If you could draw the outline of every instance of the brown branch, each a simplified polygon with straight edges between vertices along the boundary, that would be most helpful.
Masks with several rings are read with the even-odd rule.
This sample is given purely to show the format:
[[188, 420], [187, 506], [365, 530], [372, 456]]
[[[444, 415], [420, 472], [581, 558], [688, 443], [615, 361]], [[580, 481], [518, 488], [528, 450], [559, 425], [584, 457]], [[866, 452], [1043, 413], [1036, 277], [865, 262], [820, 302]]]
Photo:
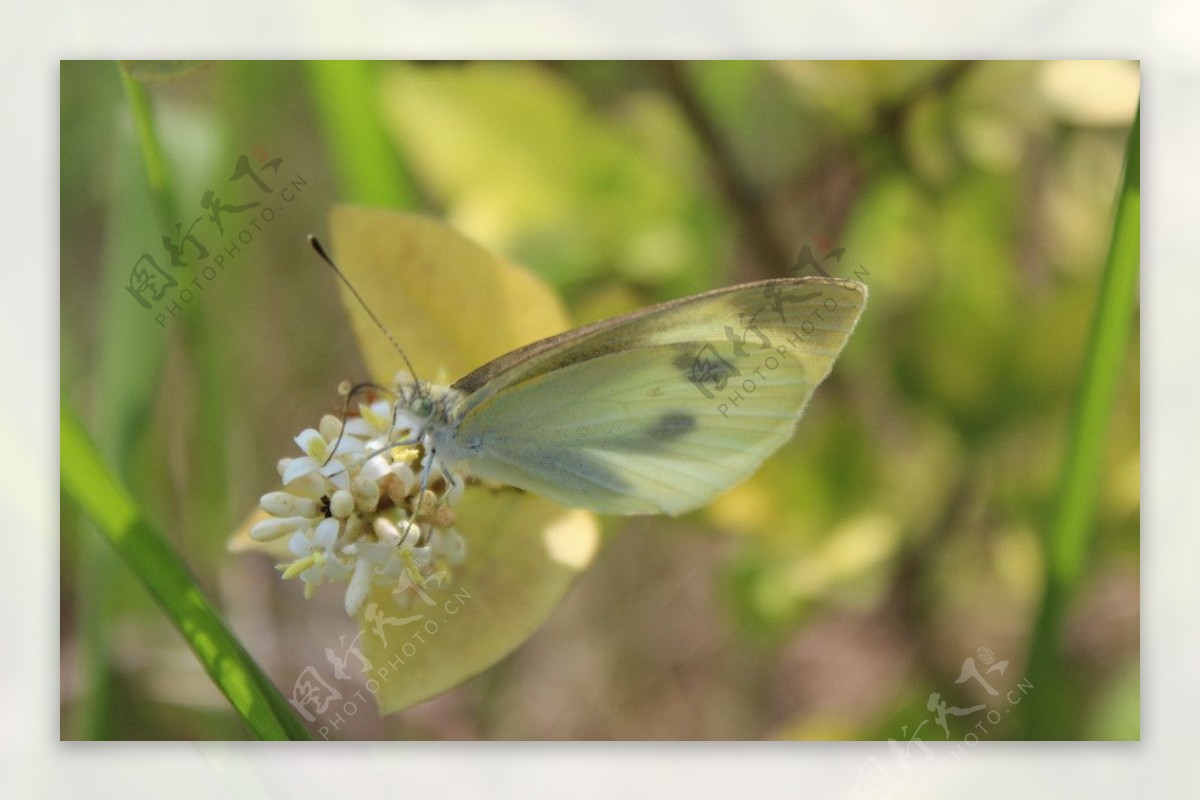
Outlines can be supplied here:
[[933, 561], [932, 557], [953, 534], [960, 532], [971, 511], [976, 495], [972, 464], [964, 464], [936, 519], [924, 535], [908, 543], [900, 552], [891, 584], [879, 609], [885, 619], [894, 621], [905, 630], [920, 668], [926, 676], [934, 677], [943, 666], [937, 662], [925, 625], [926, 613], [920, 598], [922, 586]]
[[790, 247], [780, 239], [771, 223], [766, 204], [740, 165], [732, 146], [705, 107], [679, 63], [672, 61], [653, 62], [665, 88], [679, 107], [709, 159], [719, 189], [738, 219], [744, 236], [753, 252], [762, 272], [773, 275], [787, 269], [793, 259]]

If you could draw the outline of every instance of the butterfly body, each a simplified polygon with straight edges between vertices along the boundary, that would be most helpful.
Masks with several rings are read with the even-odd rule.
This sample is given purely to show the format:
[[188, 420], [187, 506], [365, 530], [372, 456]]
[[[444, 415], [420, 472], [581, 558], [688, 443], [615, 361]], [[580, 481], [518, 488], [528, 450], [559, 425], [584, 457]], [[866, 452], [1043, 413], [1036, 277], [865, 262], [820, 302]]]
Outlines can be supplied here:
[[418, 434], [442, 462], [476, 477], [529, 490], [561, 504], [615, 514], [684, 514], [747, 477], [791, 436], [816, 386], [826, 377], [866, 305], [866, 287], [856, 282], [825, 278], [785, 278], [742, 284], [672, 301], [534, 342], [485, 364], [447, 388], [420, 383], [401, 388], [402, 403], [417, 420]]

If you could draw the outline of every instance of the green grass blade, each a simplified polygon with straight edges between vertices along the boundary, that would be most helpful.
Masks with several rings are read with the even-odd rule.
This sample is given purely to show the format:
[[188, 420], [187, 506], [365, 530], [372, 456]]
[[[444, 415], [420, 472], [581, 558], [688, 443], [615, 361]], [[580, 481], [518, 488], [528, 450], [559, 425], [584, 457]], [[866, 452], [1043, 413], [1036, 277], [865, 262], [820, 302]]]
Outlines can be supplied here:
[[1075, 733], [1077, 702], [1063, 661], [1062, 636], [1066, 610], [1076, 593], [1094, 535], [1093, 523], [1111, 416], [1130, 339], [1138, 283], [1140, 239], [1140, 106], [1128, 139], [1122, 183], [1116, 209], [1111, 241], [1088, 345], [1082, 378], [1071, 422], [1066, 458], [1045, 545], [1045, 568], [1043, 596], [1030, 647], [1028, 678], [1035, 685], [1023, 714], [1025, 736], [1030, 739], [1070, 739]]
[[155, 201], [156, 209], [165, 230], [170, 230], [179, 217], [166, 156], [158, 135], [149, 97], [145, 87], [124, 68], [119, 68], [119, 72], [140, 147], [148, 184]]
[[253, 733], [261, 739], [310, 739], [307, 732], [288, 703], [221, 620], [188, 571], [156, 530], [148, 523], [133, 500], [113, 476], [74, 411], [64, 402], [60, 408], [61, 480], [65, 492], [99, 528], [177, 628], [212, 679]]
[[[134, 257], [150, 240], [147, 225], [169, 231], [175, 215], [171, 175], [146, 88], [123, 68], [113, 64], [113, 74], [122, 89], [132, 130], [120, 123], [106, 134], [113, 136], [114, 192], [107, 221], [103, 262], [105, 280], [101, 283], [97, 382], [88, 408], [99, 448], [116, 476], [125, 481], [135, 469], [146, 438], [146, 425], [169, 339], [147, 312], [134, 303], [124, 289]], [[81, 657], [88, 690], [82, 700], [73, 735], [97, 741], [116, 737], [114, 708], [121, 703], [110, 664], [109, 620], [120, 597], [123, 575], [117, 569], [116, 558], [99, 538], [88, 536], [81, 541], [76, 568], [78, 594], [89, 602], [80, 605], [79, 622], [83, 631]]]
[[418, 205], [418, 195], [387, 132], [379, 113], [380, 102], [376, 77], [380, 65], [354, 61], [314, 61], [307, 65], [312, 89], [324, 135], [341, 184], [341, 193], [344, 200], [367, 205], [396, 208], [412, 208]]

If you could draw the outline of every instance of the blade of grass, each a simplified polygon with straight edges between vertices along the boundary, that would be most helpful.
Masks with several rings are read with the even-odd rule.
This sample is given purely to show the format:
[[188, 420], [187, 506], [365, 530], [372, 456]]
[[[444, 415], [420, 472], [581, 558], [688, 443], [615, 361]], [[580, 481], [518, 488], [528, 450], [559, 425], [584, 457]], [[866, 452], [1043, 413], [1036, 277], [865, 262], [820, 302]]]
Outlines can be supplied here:
[[1067, 454], [1044, 549], [1044, 585], [1040, 609], [1031, 640], [1027, 677], [1034, 686], [1022, 715], [1024, 736], [1028, 739], [1070, 739], [1078, 727], [1077, 705], [1064, 662], [1062, 637], [1066, 612], [1078, 589], [1086, 560], [1094, 538], [1093, 524], [1109, 425], [1129, 342], [1138, 284], [1140, 236], [1140, 104], [1128, 138], [1122, 182], [1117, 202], [1111, 241], [1099, 294], [1080, 386], [1071, 422]]
[[158, 135], [149, 97], [144, 85], [129, 74], [129, 70], [118, 68], [140, 147], [147, 181], [154, 198], [159, 220], [165, 230], [169, 230], [179, 218], [165, 153]]
[[418, 193], [406, 171], [380, 117], [376, 75], [380, 65], [361, 61], [315, 61], [308, 64], [310, 83], [318, 114], [341, 185], [342, 199], [349, 202], [392, 208], [413, 208], [419, 205]]
[[[169, 340], [147, 312], [130, 299], [125, 287], [133, 260], [152, 240], [146, 221], [166, 232], [174, 221], [175, 209], [169, 170], [145, 87], [117, 65], [103, 65], [114, 70], [122, 88], [133, 130], [119, 123], [113, 133], [117, 182], [107, 226], [96, 389], [91, 409], [101, 451], [121, 479], [128, 481], [147, 430], [146, 422]], [[122, 579], [112, 555], [95, 537], [85, 537], [79, 556], [77, 592], [88, 601], [80, 607], [82, 658], [90, 688], [81, 705], [78, 735], [88, 739], [108, 739], [115, 735], [113, 708], [119, 701], [113, 697], [114, 680], [110, 669], [108, 627]]]
[[[113, 71], [123, 91], [127, 118], [117, 125], [114, 151], [117, 181], [108, 216], [96, 392], [89, 409], [99, 448], [119, 479], [128, 483], [146, 466], [146, 444], [154, 429], [148, 425], [168, 346], [177, 332], [182, 334], [187, 353], [196, 354], [203, 403], [197, 405], [199, 424], [187, 428], [196, 432], [190, 465], [201, 465], [197, 476], [188, 477], [191, 494], [183, 508], [186, 524], [180, 527], [182, 533], [219, 530], [228, 522], [224, 481], [224, 438], [211, 434], [211, 421], [223, 414], [223, 396], [210, 390], [214, 386], [228, 386], [228, 378], [219, 373], [203, 312], [203, 307], [191, 309], [176, 326], [165, 327], [155, 322], [152, 313], [131, 300], [126, 290], [130, 269], [138, 253], [160, 255], [155, 234], [170, 232], [179, 220], [177, 169], [172, 167], [148, 89], [122, 66]], [[115, 696], [121, 685], [112, 679], [108, 630], [117, 604], [144, 603], [144, 595], [123, 592], [129, 575], [116, 568], [116, 558], [99, 537], [84, 537], [78, 567], [78, 593], [89, 602], [80, 605], [82, 660], [90, 687], [80, 706], [78, 735], [90, 740], [129, 736], [119, 730], [120, 716], [113, 713], [123, 701]], [[140, 501], [151, 506], [167, 488], [163, 483], [147, 482]]]
[[102, 532], [152, 596], [194, 652], [204, 668], [252, 732], [261, 739], [311, 739], [287, 702], [220, 618], [184, 566], [112, 474], [75, 413], [64, 401], [60, 407], [61, 478], [64, 491]]

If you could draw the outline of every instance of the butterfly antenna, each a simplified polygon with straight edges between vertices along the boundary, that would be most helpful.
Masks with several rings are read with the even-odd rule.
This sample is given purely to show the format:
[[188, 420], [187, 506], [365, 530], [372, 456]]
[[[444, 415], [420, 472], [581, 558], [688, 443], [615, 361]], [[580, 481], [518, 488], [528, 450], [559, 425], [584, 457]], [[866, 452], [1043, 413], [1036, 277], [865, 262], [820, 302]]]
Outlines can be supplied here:
[[369, 382], [363, 382], [351, 387], [346, 381], [339, 390], [345, 389], [345, 397], [339, 433], [326, 459], [321, 466], [325, 467], [336, 455], [345, 434], [346, 421], [349, 415], [350, 404], [354, 396], [364, 390], [370, 389], [389, 394], [395, 394], [391, 389]]
[[418, 392], [423, 394], [415, 369], [406, 354], [390, 331], [376, 315], [353, 285], [327, 254], [323, 247], [314, 235], [310, 234], [308, 238], [309, 244], [321, 258], [327, 264], [350, 291], [375, 324], [380, 329], [402, 358], [412, 376]]

